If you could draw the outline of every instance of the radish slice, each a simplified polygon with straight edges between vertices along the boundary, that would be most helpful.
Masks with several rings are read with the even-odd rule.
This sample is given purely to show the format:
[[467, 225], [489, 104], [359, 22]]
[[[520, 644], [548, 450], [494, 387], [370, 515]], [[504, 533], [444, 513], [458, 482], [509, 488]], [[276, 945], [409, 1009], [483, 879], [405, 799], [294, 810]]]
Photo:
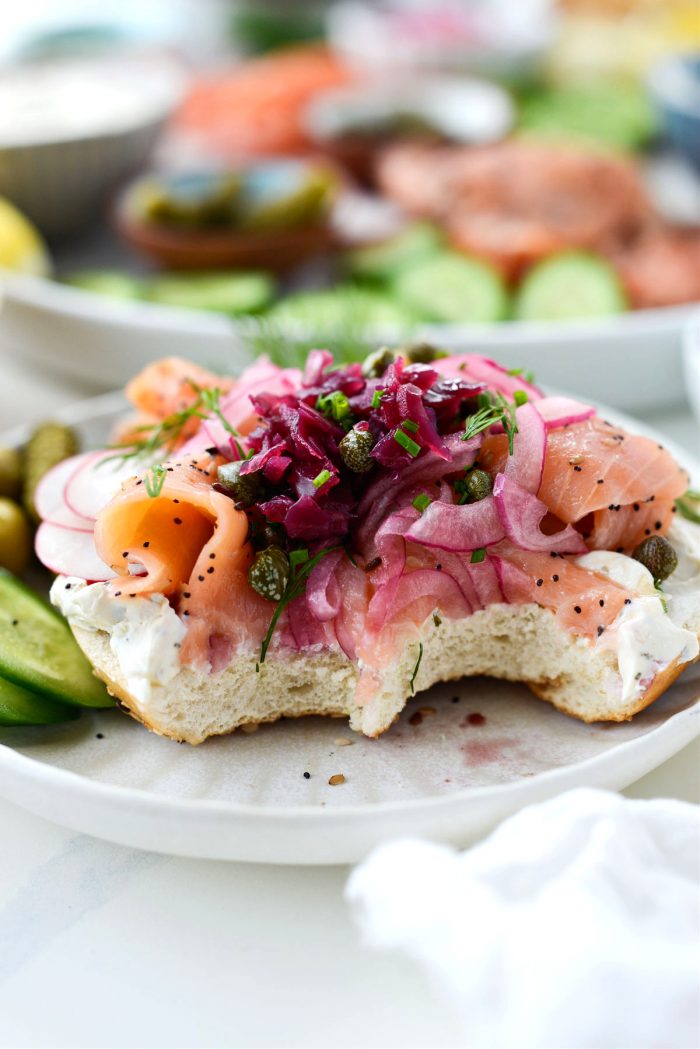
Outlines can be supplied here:
[[143, 463], [136, 464], [130, 460], [115, 459], [113, 451], [91, 453], [82, 457], [82, 461], [68, 478], [65, 489], [65, 502], [73, 513], [93, 521], [99, 512], [119, 491], [123, 482], [148, 469], [151, 464]]
[[508, 457], [504, 470], [505, 475], [515, 481], [529, 492], [536, 493], [539, 489], [543, 473], [546, 448], [546, 431], [544, 422], [533, 404], [528, 402], [516, 409], [516, 416], [518, 431], [515, 435], [513, 444], [514, 450], [513, 455]]
[[493, 497], [489, 496], [475, 503], [462, 505], [439, 502], [431, 503], [406, 534], [406, 538], [425, 546], [448, 551], [467, 552], [495, 544], [505, 537], [505, 530]]
[[74, 576], [91, 581], [103, 581], [115, 577], [115, 572], [100, 559], [96, 551], [92, 532], [80, 531], [45, 522], [40, 525], [35, 538], [35, 549], [38, 558], [48, 569], [57, 574]]
[[502, 473], [496, 476], [493, 489], [493, 496], [507, 536], [519, 547], [524, 550], [549, 551], [564, 553], [584, 553], [588, 550], [580, 534], [570, 525], [558, 532], [551, 535], [545, 535], [541, 530], [541, 522], [549, 511], [545, 504], [510, 477]]
[[69, 527], [85, 530], [91, 530], [91, 521], [72, 512], [66, 504], [64, 494], [66, 485], [69, 479], [91, 454], [82, 453], [64, 460], [48, 471], [40, 481], [35, 492], [35, 507], [40, 518]]
[[546, 429], [549, 430], [584, 421], [595, 415], [595, 410], [592, 406], [564, 397], [553, 396], [540, 399], [534, 403], [536, 410], [544, 421]]
[[460, 354], [438, 359], [431, 364], [441, 375], [457, 375], [472, 382], [481, 382], [512, 400], [516, 391], [524, 391], [530, 400], [536, 400], [542, 397], [541, 391], [533, 384], [527, 381], [523, 375], [514, 375], [492, 359], [476, 354]]

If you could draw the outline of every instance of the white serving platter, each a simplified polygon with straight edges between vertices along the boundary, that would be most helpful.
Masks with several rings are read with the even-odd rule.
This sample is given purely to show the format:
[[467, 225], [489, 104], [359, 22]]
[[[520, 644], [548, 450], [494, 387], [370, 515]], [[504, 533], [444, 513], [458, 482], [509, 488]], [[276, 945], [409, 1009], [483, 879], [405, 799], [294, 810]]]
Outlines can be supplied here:
[[[184, 356], [217, 370], [239, 372], [251, 357], [244, 324], [219, 314], [183, 310], [145, 302], [119, 301], [37, 277], [4, 273], [0, 278], [0, 331], [5, 352], [32, 361], [37, 367], [77, 379], [97, 391], [120, 386], [150, 361], [172, 354]], [[599, 398], [622, 409], [659, 409], [683, 403], [687, 395], [682, 360], [682, 334], [690, 318], [700, 310], [698, 303], [660, 309], [631, 312], [600, 320], [540, 323], [508, 322], [485, 326], [426, 325], [415, 332], [416, 337], [429, 339], [456, 352], [481, 352], [495, 357], [508, 367], [527, 366], [542, 384], [575, 390], [578, 396], [591, 399]], [[391, 343], [401, 341], [395, 332], [377, 332], [377, 341]]]
[[[155, 736], [118, 711], [84, 713], [79, 721], [60, 726], [25, 729], [0, 729], [0, 796], [48, 819], [79, 831], [126, 845], [191, 857], [296, 864], [331, 864], [357, 861], [378, 843], [403, 835], [419, 835], [464, 846], [522, 807], [580, 785], [622, 789], [666, 760], [700, 733], [700, 671], [690, 667], [665, 695], [630, 723], [587, 725], [569, 718], [533, 697], [525, 687], [484, 679], [438, 686], [414, 698], [397, 723], [377, 741], [351, 734], [342, 720], [314, 718], [281, 721], [250, 734], [239, 733], [192, 748]], [[91, 400], [57, 414], [80, 429], [86, 447], [103, 444], [125, 404], [120, 394]], [[698, 478], [698, 465], [666, 439], [670, 451]], [[606, 408], [606, 416], [631, 429], [654, 433]], [[0, 434], [0, 441], [21, 443], [24, 433]], [[345, 783], [331, 787], [328, 780], [340, 772]]]

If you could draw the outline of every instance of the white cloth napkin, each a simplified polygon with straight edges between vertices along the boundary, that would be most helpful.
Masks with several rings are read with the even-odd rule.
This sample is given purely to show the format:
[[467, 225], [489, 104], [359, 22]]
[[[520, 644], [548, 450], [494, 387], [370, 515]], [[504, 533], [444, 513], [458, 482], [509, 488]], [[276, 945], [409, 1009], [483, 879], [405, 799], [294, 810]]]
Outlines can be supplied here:
[[696, 806], [673, 800], [638, 801], [602, 791], [579, 789], [526, 809], [504, 822], [486, 841], [461, 854], [449, 848], [415, 840], [398, 841], [381, 847], [353, 872], [346, 890], [368, 945], [380, 948], [398, 948], [420, 962], [457, 1008], [469, 1047], [585, 1049], [696, 1048], [700, 1043], [700, 915], [698, 881], [700, 858], [700, 817]]

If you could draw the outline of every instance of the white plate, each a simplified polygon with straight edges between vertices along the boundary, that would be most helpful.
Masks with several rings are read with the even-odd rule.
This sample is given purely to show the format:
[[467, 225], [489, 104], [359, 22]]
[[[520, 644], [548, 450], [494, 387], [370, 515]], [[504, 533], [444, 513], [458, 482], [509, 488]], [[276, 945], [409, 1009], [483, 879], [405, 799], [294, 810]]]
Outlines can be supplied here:
[[[657, 703], [625, 725], [587, 725], [566, 717], [533, 697], [525, 687], [480, 678], [438, 687], [416, 697], [391, 730], [377, 742], [353, 735], [342, 720], [313, 718], [279, 722], [248, 735], [239, 733], [192, 748], [159, 738], [116, 711], [85, 713], [78, 722], [52, 727], [0, 730], [0, 795], [44, 817], [74, 829], [126, 845], [187, 856], [260, 862], [325, 864], [357, 861], [379, 842], [408, 833], [464, 845], [524, 805], [581, 784], [621, 789], [676, 753], [700, 731], [700, 674], [690, 669]], [[124, 402], [121, 396], [107, 396], [58, 414], [81, 429], [87, 445], [103, 443]], [[673, 454], [695, 474], [697, 466], [666, 440]], [[328, 779], [339, 772], [347, 778], [341, 786], [329, 786]], [[625, 426], [641, 429], [635, 422], [607, 412]], [[468, 715], [481, 714], [486, 722], [475, 725]], [[0, 439], [23, 440], [17, 431]]]
[[[155, 304], [115, 300], [39, 278], [4, 274], [0, 291], [0, 316], [3, 344], [9, 351], [44, 368], [70, 376], [101, 389], [122, 386], [148, 362], [172, 354], [189, 357], [204, 365], [226, 371], [240, 371], [250, 357], [240, 324], [222, 315], [177, 309]], [[539, 382], [556, 387], [576, 389], [578, 395], [591, 399], [602, 394], [607, 402], [623, 409], [661, 408], [682, 403], [686, 394], [680, 348], [683, 328], [698, 306], [693, 304], [654, 310], [631, 312], [614, 317], [584, 322], [531, 323], [511, 322], [485, 326], [423, 326], [418, 334], [458, 352], [486, 352], [510, 367], [526, 366], [533, 370]]]

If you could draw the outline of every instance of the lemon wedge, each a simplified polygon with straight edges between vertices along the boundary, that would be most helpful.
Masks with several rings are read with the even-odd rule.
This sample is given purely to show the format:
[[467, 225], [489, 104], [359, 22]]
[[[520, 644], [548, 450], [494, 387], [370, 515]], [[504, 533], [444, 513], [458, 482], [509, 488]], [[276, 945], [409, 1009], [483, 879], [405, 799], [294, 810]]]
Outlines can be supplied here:
[[0, 196], [0, 268], [41, 276], [48, 276], [51, 270], [50, 257], [41, 235], [25, 216], [7, 200]]

